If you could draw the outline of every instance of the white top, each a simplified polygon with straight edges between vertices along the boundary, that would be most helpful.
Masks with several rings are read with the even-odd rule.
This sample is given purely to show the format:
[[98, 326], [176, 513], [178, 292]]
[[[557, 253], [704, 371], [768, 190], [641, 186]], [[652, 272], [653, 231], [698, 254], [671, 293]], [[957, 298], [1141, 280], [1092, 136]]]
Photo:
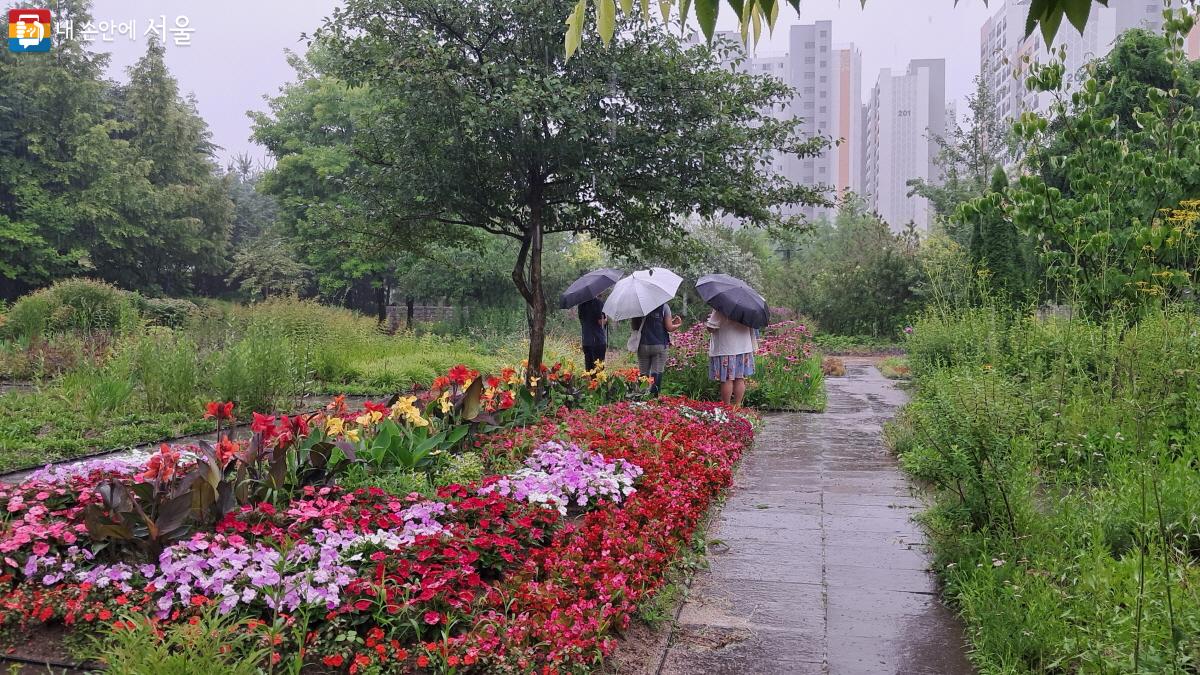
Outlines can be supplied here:
[[714, 310], [706, 321], [706, 327], [716, 329], [710, 335], [709, 356], [729, 356], [755, 352], [757, 347], [753, 329], [747, 326], [737, 322]]

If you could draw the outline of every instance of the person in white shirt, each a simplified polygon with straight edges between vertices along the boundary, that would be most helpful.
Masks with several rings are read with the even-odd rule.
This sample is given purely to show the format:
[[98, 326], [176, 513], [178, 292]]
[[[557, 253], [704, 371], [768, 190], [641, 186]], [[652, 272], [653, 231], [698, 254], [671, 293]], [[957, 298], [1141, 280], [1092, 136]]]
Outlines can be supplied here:
[[750, 327], [737, 322], [714, 310], [706, 321], [706, 328], [710, 333], [709, 356], [709, 376], [711, 380], [719, 382], [721, 401], [726, 404], [741, 406], [745, 394], [746, 378], [754, 374], [755, 370], [754, 355], [757, 346], [754, 331]]

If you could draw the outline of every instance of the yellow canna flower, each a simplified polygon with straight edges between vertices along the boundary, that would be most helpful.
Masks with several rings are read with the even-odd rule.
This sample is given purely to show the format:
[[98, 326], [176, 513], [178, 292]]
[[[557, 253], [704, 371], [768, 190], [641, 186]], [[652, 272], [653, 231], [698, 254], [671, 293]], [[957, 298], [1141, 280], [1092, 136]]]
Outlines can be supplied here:
[[363, 427], [368, 426], [372, 423], [371, 414], [362, 414], [355, 419], [355, 421], [358, 425]]
[[450, 395], [449, 390], [445, 392], [443, 392], [439, 400], [440, 407], [443, 414], [447, 414], [452, 410], [453, 406], [450, 400]]
[[360, 438], [358, 429], [351, 429], [345, 431], [345, 438], [352, 442], [358, 442]]
[[341, 435], [344, 431], [344, 420], [340, 417], [332, 417], [327, 420], [325, 427], [326, 435], [333, 436]]

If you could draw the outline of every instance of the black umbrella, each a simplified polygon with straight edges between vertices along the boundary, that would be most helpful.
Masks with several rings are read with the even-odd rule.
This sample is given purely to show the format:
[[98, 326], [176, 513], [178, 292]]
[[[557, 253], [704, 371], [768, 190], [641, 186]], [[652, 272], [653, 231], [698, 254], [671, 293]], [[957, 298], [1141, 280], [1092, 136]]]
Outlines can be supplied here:
[[586, 273], [570, 285], [562, 295], [560, 302], [560, 308], [565, 309], [570, 308], [597, 297], [604, 291], [612, 287], [624, 275], [620, 270], [605, 268]]
[[702, 298], [712, 307], [734, 321], [753, 328], [764, 328], [769, 322], [769, 309], [764, 297], [743, 281], [725, 274], [709, 274], [701, 277], [696, 284], [697, 290]]

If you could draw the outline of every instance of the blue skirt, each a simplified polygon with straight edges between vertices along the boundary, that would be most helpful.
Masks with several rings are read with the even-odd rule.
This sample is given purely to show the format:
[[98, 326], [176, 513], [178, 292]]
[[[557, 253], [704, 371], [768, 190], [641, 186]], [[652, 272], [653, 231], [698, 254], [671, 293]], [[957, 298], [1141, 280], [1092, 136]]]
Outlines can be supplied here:
[[736, 355], [712, 356], [709, 360], [709, 376], [712, 381], [727, 381], [749, 377], [755, 373], [755, 361], [753, 352]]

